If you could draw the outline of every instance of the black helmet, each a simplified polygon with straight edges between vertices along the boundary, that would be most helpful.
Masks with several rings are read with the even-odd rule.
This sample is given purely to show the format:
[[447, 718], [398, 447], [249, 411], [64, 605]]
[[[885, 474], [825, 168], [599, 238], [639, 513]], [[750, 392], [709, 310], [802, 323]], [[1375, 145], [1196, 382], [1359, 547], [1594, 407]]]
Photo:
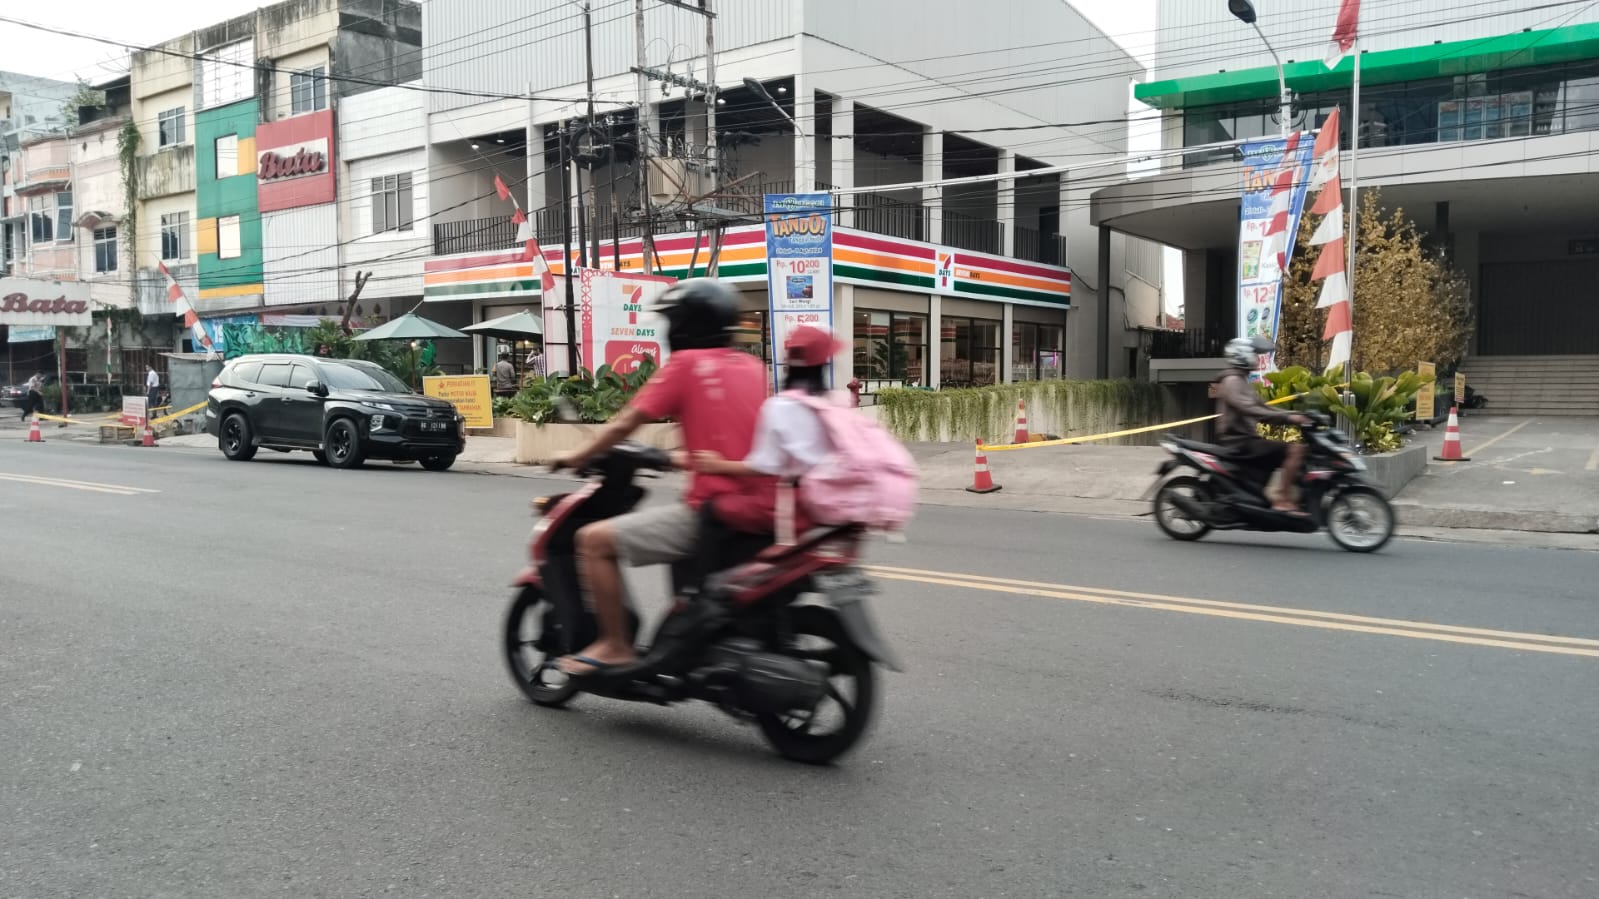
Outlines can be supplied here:
[[737, 293], [717, 279], [698, 278], [679, 282], [667, 290], [657, 302], [656, 311], [668, 321], [667, 341], [671, 351], [727, 347], [731, 345], [733, 332], [738, 320]]

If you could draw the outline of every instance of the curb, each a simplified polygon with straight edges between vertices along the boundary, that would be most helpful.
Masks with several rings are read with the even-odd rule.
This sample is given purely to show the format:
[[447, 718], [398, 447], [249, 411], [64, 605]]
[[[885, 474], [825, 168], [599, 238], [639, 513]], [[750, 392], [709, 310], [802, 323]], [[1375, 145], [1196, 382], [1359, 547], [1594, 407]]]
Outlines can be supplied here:
[[1402, 524], [1419, 526], [1469, 530], [1501, 530], [1543, 533], [1590, 534], [1599, 533], [1599, 519], [1594, 516], [1552, 512], [1496, 509], [1479, 507], [1431, 507], [1413, 503], [1396, 502], [1393, 507]]

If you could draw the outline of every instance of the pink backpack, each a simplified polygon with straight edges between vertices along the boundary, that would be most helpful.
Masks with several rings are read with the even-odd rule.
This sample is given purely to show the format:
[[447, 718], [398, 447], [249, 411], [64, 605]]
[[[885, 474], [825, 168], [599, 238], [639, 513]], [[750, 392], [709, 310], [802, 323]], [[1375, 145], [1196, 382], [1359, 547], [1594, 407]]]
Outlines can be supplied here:
[[828, 436], [833, 452], [801, 478], [800, 500], [809, 516], [818, 524], [839, 525], [859, 523], [880, 531], [899, 532], [913, 515], [916, 500], [918, 471], [910, 452], [875, 421], [846, 406], [825, 398], [797, 392], [786, 392], [816, 413]]

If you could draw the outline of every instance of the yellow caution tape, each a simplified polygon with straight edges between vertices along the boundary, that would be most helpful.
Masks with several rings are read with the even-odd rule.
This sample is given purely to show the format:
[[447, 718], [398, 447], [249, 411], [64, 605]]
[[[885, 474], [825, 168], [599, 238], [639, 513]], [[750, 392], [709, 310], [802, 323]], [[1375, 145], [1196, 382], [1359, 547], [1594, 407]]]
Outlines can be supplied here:
[[203, 401], [184, 409], [159, 418], [153, 419], [150, 424], [162, 424], [176, 419], [200, 410], [207, 406], [207, 401]]
[[[1205, 416], [1142, 427], [1086, 436], [1016, 444], [994, 445], [979, 445], [979, 449], [985, 452], [994, 452], [1085, 443], [1164, 430], [1201, 423], [1215, 419], [1219, 415], [1214, 414]], [[1277, 405], [1301, 398], [1307, 394], [1297, 394], [1269, 401], [1267, 405]]]
[[37, 417], [43, 420], [62, 422], [69, 424], [102, 424], [120, 417], [117, 413], [86, 418], [56, 416], [43, 413], [37, 413]]
[[[121, 413], [109, 413], [92, 417], [64, 417], [38, 413], [38, 417], [42, 420], [61, 422], [68, 424], [97, 425], [102, 425], [121, 419]], [[161, 417], [150, 419], [150, 424], [154, 425], [168, 422], [205, 408], [207, 402], [203, 401], [185, 409]], [[158, 411], [172, 408], [169, 406], [160, 406], [150, 411]]]

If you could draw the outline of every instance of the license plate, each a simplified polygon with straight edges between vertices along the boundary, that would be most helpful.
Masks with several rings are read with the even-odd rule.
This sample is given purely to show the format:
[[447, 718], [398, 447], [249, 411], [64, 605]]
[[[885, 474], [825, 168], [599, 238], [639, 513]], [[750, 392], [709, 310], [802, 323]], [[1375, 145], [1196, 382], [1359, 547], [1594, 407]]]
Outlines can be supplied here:
[[865, 573], [856, 568], [846, 568], [815, 574], [812, 579], [817, 591], [824, 594], [844, 594], [867, 595], [875, 593], [875, 584]]
[[446, 430], [447, 422], [437, 422], [427, 421], [421, 423], [422, 430], [427, 431], [442, 431]]

